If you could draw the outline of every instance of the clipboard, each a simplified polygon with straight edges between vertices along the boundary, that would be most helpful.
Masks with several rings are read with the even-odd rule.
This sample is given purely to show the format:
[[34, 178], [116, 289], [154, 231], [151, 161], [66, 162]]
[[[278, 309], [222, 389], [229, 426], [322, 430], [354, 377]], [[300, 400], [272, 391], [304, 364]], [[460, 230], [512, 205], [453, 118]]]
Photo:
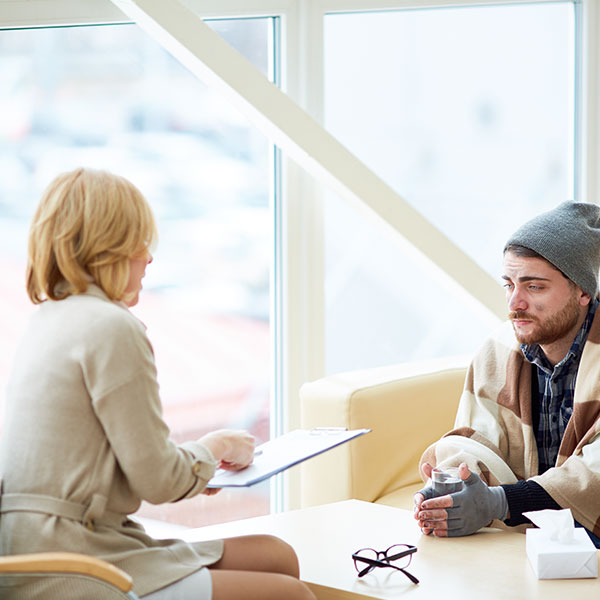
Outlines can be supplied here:
[[246, 487], [254, 485], [267, 479], [293, 466], [338, 446], [371, 431], [367, 429], [348, 430], [340, 427], [318, 427], [308, 430], [294, 430], [258, 446], [255, 451], [255, 458], [252, 464], [240, 471], [230, 471], [218, 469], [208, 484], [207, 488], [240, 487]]

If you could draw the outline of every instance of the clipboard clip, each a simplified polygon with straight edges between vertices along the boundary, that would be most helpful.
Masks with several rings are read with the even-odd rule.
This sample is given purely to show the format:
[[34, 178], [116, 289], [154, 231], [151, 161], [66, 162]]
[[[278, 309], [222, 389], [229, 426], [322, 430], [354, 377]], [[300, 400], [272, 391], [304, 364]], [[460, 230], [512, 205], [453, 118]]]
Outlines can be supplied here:
[[310, 435], [334, 435], [349, 430], [345, 427], [315, 427], [310, 430]]

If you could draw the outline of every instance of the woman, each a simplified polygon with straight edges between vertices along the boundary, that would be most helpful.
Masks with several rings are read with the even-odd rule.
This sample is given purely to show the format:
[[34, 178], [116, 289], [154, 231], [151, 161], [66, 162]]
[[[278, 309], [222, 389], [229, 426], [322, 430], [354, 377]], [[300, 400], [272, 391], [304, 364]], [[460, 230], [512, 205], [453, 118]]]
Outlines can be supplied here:
[[151, 249], [157, 238], [151, 209], [139, 191], [129, 181], [106, 172], [80, 169], [59, 176], [47, 187], [34, 216], [30, 230], [27, 287], [29, 298], [38, 305], [17, 351], [7, 391], [7, 408], [1, 448], [2, 497], [0, 527], [0, 553], [11, 554], [62, 550], [90, 554], [114, 563], [133, 577], [135, 593], [149, 600], [191, 599], [268, 598], [310, 599], [314, 596], [298, 579], [298, 563], [292, 547], [271, 536], [254, 536], [191, 544], [176, 540], [154, 540], [127, 516], [138, 509], [143, 499], [153, 503], [172, 502], [204, 492], [217, 466], [239, 470], [252, 462], [255, 440], [247, 432], [220, 430], [177, 446], [169, 437], [169, 431], [162, 418], [153, 353], [142, 324], [127, 309], [137, 303], [146, 267], [152, 260]]

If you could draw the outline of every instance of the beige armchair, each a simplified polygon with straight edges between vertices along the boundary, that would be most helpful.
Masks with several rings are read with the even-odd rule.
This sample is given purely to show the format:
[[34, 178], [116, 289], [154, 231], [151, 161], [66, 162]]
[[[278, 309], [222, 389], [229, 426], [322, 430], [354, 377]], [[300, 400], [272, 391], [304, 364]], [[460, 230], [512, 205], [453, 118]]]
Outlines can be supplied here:
[[441, 359], [332, 375], [303, 385], [300, 392], [302, 427], [333, 426], [351, 429], [370, 428], [372, 432], [301, 464], [301, 506], [305, 507], [353, 498], [411, 509], [413, 494], [423, 486], [418, 470], [418, 462], [424, 450], [452, 428], [468, 365], [468, 358]]
[[26, 600], [80, 600], [84, 599], [103, 600], [137, 600], [137, 596], [132, 591], [133, 583], [131, 577], [120, 569], [102, 560], [82, 554], [62, 552], [49, 552], [0, 557], [0, 598]]

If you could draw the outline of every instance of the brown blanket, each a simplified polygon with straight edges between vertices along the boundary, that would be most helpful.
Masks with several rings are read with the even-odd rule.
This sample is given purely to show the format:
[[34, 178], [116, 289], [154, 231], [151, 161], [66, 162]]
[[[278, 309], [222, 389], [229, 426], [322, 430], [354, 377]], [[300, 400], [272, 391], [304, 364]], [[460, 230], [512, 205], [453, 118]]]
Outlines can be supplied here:
[[465, 462], [491, 485], [513, 483], [517, 480], [531, 479], [543, 487], [562, 508], [570, 508], [576, 520], [596, 535], [600, 534], [600, 310], [595, 316], [582, 356], [577, 378], [573, 412], [562, 440], [556, 465], [541, 475], [537, 474], [538, 464], [537, 449], [531, 409], [531, 388], [532, 366], [524, 359], [509, 322], [487, 342], [472, 362], [468, 372], [455, 423], [455, 428], [424, 452], [421, 462], [451, 466]]

